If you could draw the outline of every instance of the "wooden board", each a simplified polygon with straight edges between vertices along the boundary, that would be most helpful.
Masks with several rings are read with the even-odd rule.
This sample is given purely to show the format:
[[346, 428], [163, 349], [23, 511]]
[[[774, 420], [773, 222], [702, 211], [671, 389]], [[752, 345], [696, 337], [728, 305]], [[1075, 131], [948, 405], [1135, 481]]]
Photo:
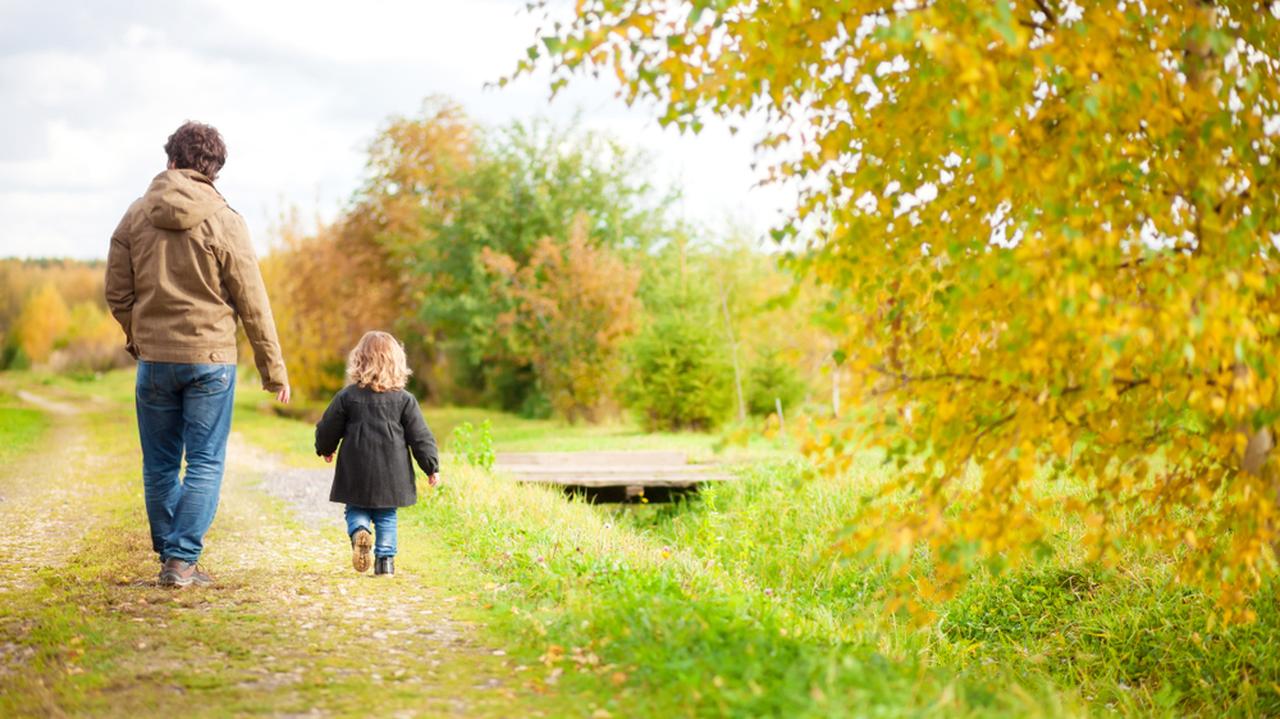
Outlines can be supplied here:
[[561, 466], [539, 465], [498, 465], [494, 467], [499, 471], [517, 475], [551, 476], [558, 475], [624, 476], [637, 475], [697, 477], [712, 474], [723, 474], [722, 468], [711, 465], [660, 466], [634, 466], [630, 465], [600, 466], [565, 465]]
[[686, 464], [686, 454], [676, 451], [610, 451], [594, 452], [498, 453], [494, 469], [497, 473], [520, 482], [558, 485], [570, 489], [624, 489], [626, 496], [642, 496], [645, 489], [695, 490], [701, 483], [733, 480], [733, 476], [714, 464]]
[[622, 486], [631, 487], [693, 487], [699, 484], [716, 481], [727, 481], [733, 479], [732, 475], [720, 474], [675, 475], [657, 476], [645, 473], [624, 474], [620, 473], [603, 476], [584, 473], [548, 473], [536, 475], [508, 475], [519, 482], [560, 485], [565, 486], [600, 487]]
[[687, 459], [685, 453], [677, 451], [589, 451], [585, 452], [500, 452], [495, 455], [495, 463], [499, 468], [510, 465], [545, 465], [561, 467], [566, 466], [629, 466], [633, 465], [654, 466], [686, 466]]
[[[586, 478], [578, 479], [548, 478], [539, 479], [534, 478], [516, 478], [517, 481], [529, 484], [538, 484], [551, 485], [569, 488], [599, 488], [620, 487], [640, 489], [649, 488], [675, 488], [694, 489], [705, 483], [706, 479], [689, 480], [673, 479], [645, 479], [633, 481], [619, 481], [615, 479]], [[714, 481], [725, 481], [730, 477], [719, 477]]]

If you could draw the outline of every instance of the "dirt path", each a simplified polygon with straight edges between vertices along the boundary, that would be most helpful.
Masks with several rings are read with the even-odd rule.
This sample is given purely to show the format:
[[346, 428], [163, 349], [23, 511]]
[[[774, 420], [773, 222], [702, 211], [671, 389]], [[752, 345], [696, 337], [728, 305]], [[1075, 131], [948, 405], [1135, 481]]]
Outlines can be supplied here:
[[232, 435], [220, 507], [202, 561], [217, 578], [215, 587], [174, 590], [156, 586], [157, 565], [146, 532], [135, 427], [123, 402], [27, 394], [23, 399], [48, 411], [54, 424], [40, 450], [0, 470], [0, 715], [159, 716], [178, 712], [185, 716], [267, 715], [308, 716], [546, 716], [543, 699], [522, 688], [520, 671], [501, 652], [480, 642], [476, 627], [459, 618], [470, 601], [457, 559], [430, 542], [403, 543], [395, 578], [355, 574], [338, 506], [327, 503], [328, 473], [287, 469], [273, 456]]
[[101, 524], [102, 516], [95, 508], [104, 493], [113, 489], [91, 480], [103, 470], [104, 460], [90, 449], [79, 410], [74, 404], [19, 390], [16, 394], [21, 400], [58, 417], [51, 434], [45, 443], [49, 451], [21, 458], [10, 467], [0, 469], [0, 592], [29, 588], [35, 580], [35, 570], [60, 566], [76, 553], [85, 536]]
[[330, 533], [344, 526], [342, 506], [329, 501], [328, 495], [333, 474], [332, 465], [315, 469], [304, 469], [287, 467], [275, 456], [252, 445], [240, 433], [233, 433], [228, 449], [232, 462], [248, 475], [256, 475], [257, 488], [285, 503], [294, 515], [311, 527]]
[[[90, 450], [84, 421], [76, 405], [21, 390], [15, 393], [20, 400], [57, 418], [50, 432], [40, 443], [42, 450], [0, 468], [0, 598], [30, 597], [41, 582], [41, 572], [61, 572], [83, 547], [87, 537], [107, 523], [101, 508], [103, 497], [112, 489], [95, 480], [104, 465], [101, 456]], [[8, 680], [30, 671], [40, 651], [32, 642], [21, 641], [39, 627], [0, 604], [0, 687]], [[47, 698], [41, 694], [42, 714], [57, 714], [56, 707], [49, 707]]]
[[[358, 574], [351, 568], [351, 553], [340, 506], [327, 501], [332, 471], [286, 468], [276, 457], [253, 446], [234, 434], [228, 448], [228, 468], [223, 507], [232, 512], [253, 511], [255, 489], [281, 500], [298, 521], [295, 527], [273, 527], [282, 537], [249, 545], [221, 534], [218, 540], [231, 543], [230, 551], [221, 553], [222, 569], [229, 577], [252, 572], [263, 564], [301, 568], [308, 589], [285, 594], [289, 613], [302, 630], [336, 631], [349, 637], [348, 650], [366, 657], [363, 671], [374, 684], [395, 682], [412, 687], [429, 683], [440, 667], [458, 653], [497, 657], [505, 653], [484, 648], [473, 636], [473, 627], [450, 618], [451, 606], [460, 600], [443, 592], [425, 572], [420, 557], [411, 553], [398, 559], [397, 573], [393, 578]], [[509, 667], [499, 660], [467, 682], [480, 693], [507, 688]], [[466, 697], [452, 697], [445, 704], [457, 713], [467, 713], [473, 703]]]
[[80, 408], [73, 404], [56, 400], [21, 389], [16, 391], [16, 396], [21, 400], [53, 414], [64, 416], [74, 416], [80, 413]]

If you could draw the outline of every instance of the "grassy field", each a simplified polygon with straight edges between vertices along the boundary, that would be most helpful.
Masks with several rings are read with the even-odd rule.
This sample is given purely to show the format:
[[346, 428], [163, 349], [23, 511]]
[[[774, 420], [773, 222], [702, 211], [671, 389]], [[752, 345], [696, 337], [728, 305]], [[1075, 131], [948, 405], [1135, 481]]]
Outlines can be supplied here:
[[[1164, 560], [1132, 547], [1120, 565], [1105, 568], [1083, 564], [1065, 540], [1055, 556], [1012, 575], [974, 578], [962, 595], [934, 608], [939, 620], [919, 629], [885, 614], [876, 593], [885, 580], [881, 568], [833, 556], [826, 550], [882, 467], [869, 457], [840, 479], [810, 479], [803, 462], [774, 445], [760, 448], [742, 481], [720, 486], [680, 505], [624, 508], [592, 507], [540, 488], [517, 486], [445, 460], [447, 487], [405, 514], [410, 541], [446, 541], [490, 574], [491, 629], [524, 660], [545, 666], [544, 681], [599, 695], [603, 705], [623, 715], [844, 716], [1280, 716], [1280, 616], [1274, 582], [1258, 601], [1259, 620], [1252, 625], [1213, 628], [1211, 605], [1199, 592], [1177, 586]], [[498, 449], [677, 448], [710, 454], [717, 441], [709, 436], [644, 436], [627, 427], [589, 428], [525, 421], [475, 410], [426, 410], [436, 429], [463, 421], [491, 420]], [[309, 427], [258, 413], [239, 421], [262, 430], [264, 445], [290, 448], [296, 462], [306, 462]]]
[[[449, 441], [454, 429], [465, 422], [476, 426], [488, 421], [497, 451], [579, 451], [595, 449], [634, 450], [662, 449], [684, 451], [691, 461], [746, 461], [768, 457], [779, 458], [787, 455], [788, 447], [783, 441], [755, 437], [745, 444], [725, 442], [720, 436], [705, 433], [645, 432], [634, 423], [620, 420], [598, 425], [569, 425], [558, 420], [530, 419], [480, 408], [427, 406], [423, 408], [425, 417], [444, 451], [451, 450]], [[247, 380], [237, 395], [237, 421], [253, 427], [264, 439], [261, 444], [286, 449], [311, 446], [312, 438], [307, 429], [323, 413], [325, 402], [298, 402], [286, 409], [275, 404], [265, 392], [257, 393]], [[292, 422], [276, 422], [263, 420], [297, 418]]]
[[[939, 619], [924, 627], [913, 627], [885, 613], [877, 592], [886, 580], [882, 568], [831, 555], [827, 550], [868, 487], [886, 470], [868, 455], [845, 478], [816, 480], [785, 448], [761, 440], [736, 455], [750, 461], [741, 478], [676, 506], [592, 507], [545, 488], [516, 485], [443, 456], [444, 484], [401, 515], [401, 553], [450, 567], [440, 581], [464, 589], [487, 644], [503, 648], [532, 694], [559, 702], [552, 711], [581, 716], [958, 716], [1280, 716], [1280, 609], [1274, 581], [1257, 603], [1257, 623], [1215, 628], [1207, 599], [1175, 583], [1164, 559], [1131, 547], [1120, 564], [1104, 568], [1083, 563], [1066, 540], [1054, 556], [1010, 576], [975, 577], [963, 594], [933, 608]], [[426, 408], [426, 416], [443, 440], [450, 425], [491, 420], [497, 449], [677, 448], [712, 457], [719, 440], [705, 435], [643, 435], [627, 425], [593, 428], [527, 421], [477, 410]], [[260, 410], [264, 394], [244, 383], [238, 401], [236, 432], [295, 466], [323, 467], [311, 450], [312, 425]], [[65, 379], [50, 380], [50, 389], [127, 399], [128, 378], [112, 374], [88, 390]], [[72, 584], [53, 583], [51, 591], [93, 594], [103, 576], [90, 559]], [[97, 662], [119, 661], [107, 650], [115, 635], [85, 625]], [[273, 698], [279, 710], [333, 698], [308, 694]], [[243, 630], [241, 623], [210, 626], [214, 633]], [[127, 435], [128, 427], [95, 431]], [[215, 532], [236, 531], [215, 523]]]

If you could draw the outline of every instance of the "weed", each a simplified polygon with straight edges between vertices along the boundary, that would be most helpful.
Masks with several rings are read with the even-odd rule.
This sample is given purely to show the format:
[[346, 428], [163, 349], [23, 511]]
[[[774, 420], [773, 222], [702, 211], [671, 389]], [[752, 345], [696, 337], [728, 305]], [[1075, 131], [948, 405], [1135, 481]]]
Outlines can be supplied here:
[[495, 461], [495, 455], [493, 445], [492, 428], [489, 420], [485, 419], [477, 427], [467, 420], [455, 426], [449, 438], [447, 446], [455, 455], [459, 456], [470, 466], [490, 471]]

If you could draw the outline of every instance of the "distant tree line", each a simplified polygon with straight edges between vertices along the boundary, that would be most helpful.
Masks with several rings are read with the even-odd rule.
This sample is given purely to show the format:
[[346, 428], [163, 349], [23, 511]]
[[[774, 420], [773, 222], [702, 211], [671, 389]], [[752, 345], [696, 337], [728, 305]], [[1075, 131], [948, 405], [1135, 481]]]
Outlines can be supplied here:
[[487, 405], [532, 416], [558, 415], [571, 420], [599, 421], [630, 409], [651, 428], [710, 428], [731, 417], [799, 404], [822, 375], [825, 339], [809, 320], [819, 301], [813, 291], [794, 286], [773, 257], [754, 250], [739, 232], [701, 233], [674, 218], [675, 195], [652, 187], [646, 157], [599, 133], [532, 120], [494, 129], [481, 127], [448, 99], [430, 98], [418, 116], [392, 119], [369, 148], [367, 179], [338, 220], [305, 231], [295, 216], [283, 222], [280, 244], [263, 262], [293, 383], [304, 394], [320, 398], [342, 386], [345, 351], [369, 328], [386, 328], [404, 340], [414, 369], [414, 389], [434, 402]]
[[18, 369], [36, 366], [62, 371], [100, 371], [127, 364], [130, 358], [124, 351], [123, 333], [107, 311], [103, 294], [104, 267], [102, 261], [86, 262], [58, 259], [0, 260], [0, 362], [0, 369]]

